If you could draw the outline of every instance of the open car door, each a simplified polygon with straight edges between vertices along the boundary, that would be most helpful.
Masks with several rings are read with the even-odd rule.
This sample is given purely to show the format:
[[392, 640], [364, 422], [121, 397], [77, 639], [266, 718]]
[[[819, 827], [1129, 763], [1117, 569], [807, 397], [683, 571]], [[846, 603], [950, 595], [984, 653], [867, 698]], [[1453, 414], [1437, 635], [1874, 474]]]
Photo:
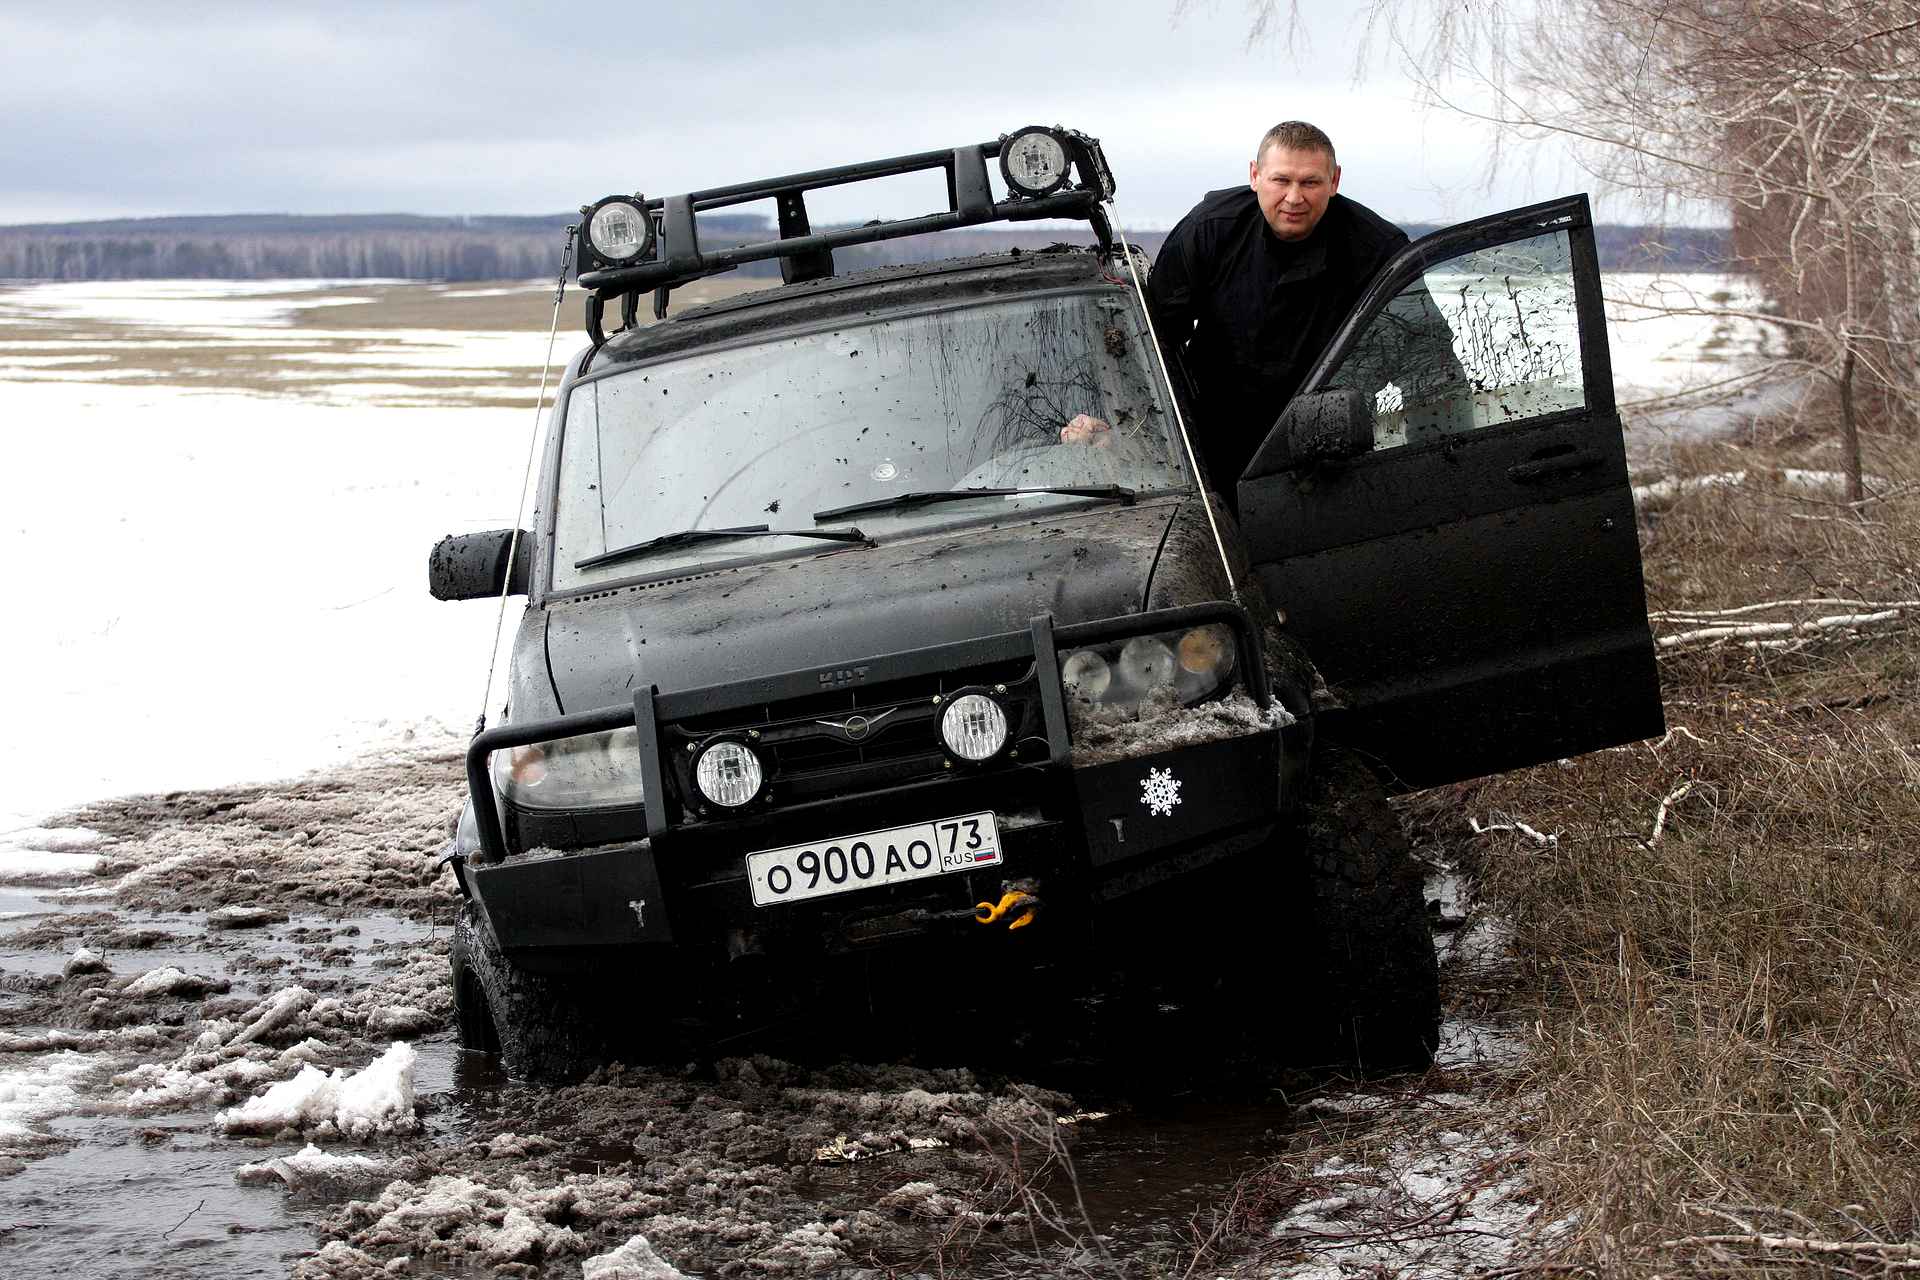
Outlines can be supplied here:
[[1586, 196], [1573, 196], [1452, 227], [1413, 243], [1386, 266], [1317, 364], [1238, 484], [1242, 529], [1267, 596], [1346, 706], [1322, 718], [1321, 734], [1359, 749], [1399, 785], [1413, 789], [1550, 760], [1661, 733], [1663, 716], [1620, 420], [1616, 412], [1590, 212]]

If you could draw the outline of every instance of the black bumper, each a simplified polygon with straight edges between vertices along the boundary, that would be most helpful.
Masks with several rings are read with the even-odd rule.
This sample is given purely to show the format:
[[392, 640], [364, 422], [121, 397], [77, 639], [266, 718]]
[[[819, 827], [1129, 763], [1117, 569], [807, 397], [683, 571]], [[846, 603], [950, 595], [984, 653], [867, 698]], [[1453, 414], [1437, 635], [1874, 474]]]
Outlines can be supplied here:
[[[1257, 636], [1243, 610], [1217, 602], [1054, 628], [1045, 615], [1020, 632], [867, 660], [855, 669], [884, 679], [908, 672], [957, 669], [985, 661], [1031, 658], [1045, 756], [986, 770], [956, 769], [937, 778], [852, 792], [704, 822], [681, 807], [662, 760], [680, 722], [742, 705], [813, 693], [830, 673], [809, 670], [674, 695], [643, 689], [631, 705], [505, 726], [475, 736], [466, 764], [481, 849], [462, 869], [461, 880], [506, 950], [562, 952], [673, 943], [700, 950], [749, 945], [768, 953], [838, 951], [908, 933], [969, 926], [974, 903], [999, 899], [1003, 881], [1038, 879], [1048, 915], [1077, 914], [1266, 842], [1282, 812], [1281, 782], [1306, 755], [1307, 726], [1298, 724], [1093, 766], [1074, 767], [1057, 653], [1068, 647], [1210, 622], [1232, 626], [1251, 695], [1264, 708], [1272, 699]], [[574, 851], [506, 856], [487, 760], [497, 749], [628, 726], [638, 729], [647, 836]], [[983, 811], [995, 812], [1002, 832], [1004, 864], [766, 907], [752, 906], [744, 856], [756, 851]]]
[[[925, 784], [826, 807], [827, 813], [779, 816], [779, 826], [704, 832], [571, 852], [528, 855], [465, 867], [465, 881], [504, 949], [567, 951], [680, 943], [720, 958], [731, 934], [771, 956], [837, 953], [902, 937], [946, 931], [985, 933], [971, 917], [975, 903], [998, 900], [1007, 881], [1037, 881], [1048, 928], [1097, 913], [1103, 904], [1157, 887], [1245, 852], [1268, 856], [1281, 814], [1281, 757], [1306, 752], [1304, 726], [1296, 725], [1085, 768], [1049, 768]], [[981, 811], [993, 810], [1001, 829], [1003, 864], [787, 904], [754, 907], [745, 872], [746, 853]]]

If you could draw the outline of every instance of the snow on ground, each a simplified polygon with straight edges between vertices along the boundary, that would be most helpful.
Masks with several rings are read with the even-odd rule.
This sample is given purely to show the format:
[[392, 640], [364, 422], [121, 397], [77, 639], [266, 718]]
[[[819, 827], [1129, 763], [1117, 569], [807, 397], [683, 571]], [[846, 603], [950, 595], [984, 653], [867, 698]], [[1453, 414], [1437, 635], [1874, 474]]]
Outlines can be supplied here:
[[82, 1102], [81, 1081], [102, 1067], [103, 1057], [67, 1049], [0, 1065], [0, 1156], [11, 1156], [54, 1143], [44, 1127], [50, 1119], [76, 1111]]
[[[1779, 350], [1778, 330], [1751, 316], [1765, 303], [1757, 287], [1746, 277], [1712, 274], [1610, 273], [1603, 278], [1610, 346], [1617, 399], [1624, 407], [1640, 400], [1705, 388], [1746, 371], [1754, 360]], [[1700, 311], [1749, 313], [1738, 315], [1693, 314]]]
[[584, 1261], [582, 1265], [582, 1280], [689, 1280], [684, 1274], [660, 1258], [644, 1235], [636, 1235], [616, 1250]]
[[260, 1095], [215, 1117], [226, 1133], [272, 1133], [292, 1129], [336, 1133], [355, 1140], [377, 1135], [410, 1132], [419, 1126], [414, 1111], [414, 1069], [418, 1054], [408, 1043], [395, 1041], [382, 1056], [359, 1072], [323, 1072], [304, 1064], [295, 1078], [275, 1084]]
[[8, 307], [63, 323], [103, 319], [187, 333], [290, 325], [294, 309], [345, 304], [357, 300], [351, 297], [308, 297], [290, 301], [282, 296], [398, 282], [375, 280], [288, 279], [284, 280], [154, 280], [65, 282], [38, 284], [14, 294]]
[[478, 711], [494, 612], [489, 602], [437, 603], [425, 593], [425, 559], [434, 542], [446, 533], [511, 525], [532, 417], [522, 409], [340, 409], [229, 393], [0, 384], [0, 403], [12, 421], [57, 424], [58, 430], [22, 432], [0, 477], [0, 542], [21, 608], [0, 639], [0, 661], [33, 677], [14, 683], [10, 722], [35, 728], [0, 740], [0, 775], [8, 779], [0, 826], [20, 826], [60, 807], [100, 796], [277, 777], [345, 760], [377, 742], [456, 741]]
[[1378, 1097], [1382, 1118], [1364, 1117], [1358, 1155], [1332, 1154], [1319, 1161], [1303, 1179], [1304, 1198], [1291, 1206], [1273, 1227], [1269, 1249], [1286, 1260], [1267, 1274], [1268, 1280], [1341, 1280], [1345, 1277], [1391, 1275], [1412, 1280], [1445, 1280], [1499, 1267], [1511, 1257], [1518, 1241], [1534, 1229], [1537, 1206], [1526, 1180], [1520, 1139], [1512, 1132], [1507, 1118], [1478, 1091], [1470, 1095], [1433, 1094], [1410, 1103], [1406, 1098]]

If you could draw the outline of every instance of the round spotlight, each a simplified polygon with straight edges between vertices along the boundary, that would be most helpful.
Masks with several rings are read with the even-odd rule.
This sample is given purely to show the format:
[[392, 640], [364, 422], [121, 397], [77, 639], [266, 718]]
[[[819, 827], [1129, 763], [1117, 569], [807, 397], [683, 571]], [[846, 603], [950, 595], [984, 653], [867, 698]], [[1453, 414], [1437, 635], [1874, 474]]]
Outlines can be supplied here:
[[1135, 689], [1148, 690], [1170, 683], [1174, 678], [1176, 662], [1172, 649], [1161, 639], [1151, 636], [1136, 636], [1123, 646], [1119, 658], [1120, 675], [1124, 682]]
[[760, 762], [753, 751], [737, 742], [721, 741], [708, 746], [697, 758], [694, 771], [696, 784], [703, 795], [717, 805], [734, 808], [747, 804], [760, 793], [764, 776]]
[[999, 157], [1002, 176], [1010, 190], [1021, 196], [1036, 197], [1051, 194], [1066, 185], [1069, 177], [1069, 152], [1065, 141], [1055, 130], [1034, 126], [1018, 131], [1003, 142]]
[[654, 237], [652, 221], [644, 207], [636, 199], [609, 196], [594, 207], [587, 219], [587, 240], [591, 251], [607, 263], [621, 264], [650, 256]]
[[1112, 683], [1112, 672], [1106, 661], [1098, 654], [1090, 650], [1083, 649], [1072, 652], [1062, 663], [1061, 674], [1063, 685], [1070, 694], [1092, 701], [1097, 701], [1105, 696]]
[[1006, 714], [998, 703], [983, 694], [966, 694], [954, 699], [942, 713], [940, 727], [943, 740], [949, 751], [962, 759], [975, 762], [984, 761], [995, 755], [1006, 745], [1009, 729]]

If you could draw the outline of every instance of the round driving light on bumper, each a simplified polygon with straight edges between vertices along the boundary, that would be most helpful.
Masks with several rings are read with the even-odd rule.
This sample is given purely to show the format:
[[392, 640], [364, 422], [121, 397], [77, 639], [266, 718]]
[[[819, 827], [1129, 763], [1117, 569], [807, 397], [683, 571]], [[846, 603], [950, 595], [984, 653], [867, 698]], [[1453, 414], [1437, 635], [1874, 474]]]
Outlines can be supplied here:
[[1018, 131], [1003, 142], [999, 158], [1003, 178], [1012, 192], [1025, 197], [1038, 197], [1053, 193], [1066, 185], [1069, 175], [1069, 153], [1064, 139], [1054, 130], [1037, 125]]
[[1091, 701], [1097, 701], [1105, 696], [1112, 683], [1112, 671], [1105, 659], [1093, 651], [1082, 649], [1069, 654], [1060, 667], [1063, 686], [1069, 693]]
[[747, 804], [759, 794], [765, 778], [759, 759], [752, 750], [737, 742], [721, 741], [706, 748], [697, 758], [694, 771], [696, 784], [701, 793], [714, 804], [732, 808]]
[[647, 258], [651, 254], [654, 235], [651, 217], [638, 200], [624, 197], [608, 197], [592, 208], [586, 219], [587, 244], [592, 253], [611, 266]]
[[961, 759], [977, 762], [993, 758], [1007, 743], [1009, 727], [1005, 712], [997, 702], [982, 694], [966, 694], [955, 698], [942, 713], [940, 724], [941, 736], [948, 750]]

